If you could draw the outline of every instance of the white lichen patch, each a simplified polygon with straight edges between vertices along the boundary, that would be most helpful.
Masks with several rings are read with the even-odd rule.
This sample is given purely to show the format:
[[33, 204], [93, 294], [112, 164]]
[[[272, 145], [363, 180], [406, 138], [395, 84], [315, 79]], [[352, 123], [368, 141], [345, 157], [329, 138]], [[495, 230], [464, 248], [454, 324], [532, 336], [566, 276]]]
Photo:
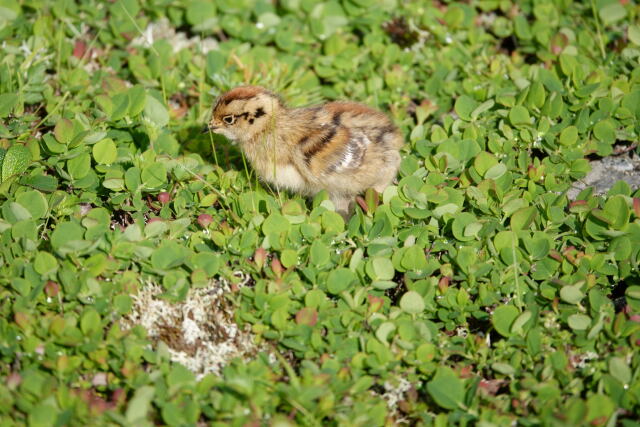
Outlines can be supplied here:
[[[384, 392], [372, 390], [368, 390], [370, 394], [382, 399], [386, 404], [390, 417], [392, 417], [394, 425], [401, 425], [410, 424], [410, 420], [405, 417], [401, 405], [404, 401], [411, 400], [409, 396], [411, 393], [415, 394], [415, 389], [411, 382], [404, 378], [400, 378], [396, 377], [386, 381], [383, 383]], [[415, 401], [415, 396], [413, 398]]]
[[145, 30], [130, 42], [132, 46], [139, 46], [150, 47], [156, 40], [165, 39], [170, 43], [175, 53], [183, 49], [197, 48], [204, 54], [212, 50], [218, 50], [218, 41], [212, 38], [201, 38], [198, 36], [189, 37], [183, 32], [176, 31], [167, 18], [163, 18], [155, 22], [149, 24]]
[[[161, 297], [164, 291], [162, 287], [154, 283], [148, 283], [141, 287], [136, 295], [132, 295], [133, 305], [132, 312], [121, 320], [122, 327], [127, 330], [138, 324], [147, 330], [148, 336], [155, 344], [162, 342], [167, 346], [172, 361], [182, 364], [196, 374], [198, 379], [210, 373], [219, 374], [222, 367], [235, 357], [250, 358], [261, 349], [254, 343], [253, 337], [249, 331], [240, 329], [233, 319], [233, 308], [223, 295], [232, 289], [226, 280], [215, 280], [205, 287], [190, 289], [184, 301], [173, 302]], [[241, 275], [243, 279], [239, 286], [243, 286], [249, 280], [249, 276]]]
[[389, 409], [393, 411], [397, 406], [398, 402], [405, 399], [405, 395], [411, 388], [411, 383], [407, 380], [403, 378], [398, 378], [395, 384], [389, 381], [387, 381], [383, 384], [385, 391], [381, 396], [386, 402]]
[[600, 357], [597, 353], [589, 351], [586, 351], [588, 352], [578, 355], [575, 356], [575, 366], [580, 369], [584, 369], [588, 367], [590, 364], [589, 362], [592, 360], [596, 360]]

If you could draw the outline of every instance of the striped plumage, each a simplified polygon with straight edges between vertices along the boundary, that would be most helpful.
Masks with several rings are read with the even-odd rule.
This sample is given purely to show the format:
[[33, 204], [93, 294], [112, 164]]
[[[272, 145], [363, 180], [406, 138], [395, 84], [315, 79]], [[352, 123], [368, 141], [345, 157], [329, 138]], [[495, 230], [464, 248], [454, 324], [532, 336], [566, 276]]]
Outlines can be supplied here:
[[327, 190], [339, 213], [345, 217], [355, 196], [370, 187], [381, 193], [395, 178], [400, 161], [399, 149], [403, 146], [403, 140], [398, 130], [385, 114], [360, 104], [352, 102], [331, 102], [318, 106], [303, 108], [288, 108], [279, 97], [263, 88], [254, 86], [241, 86], [221, 95], [216, 102], [208, 127], [211, 131], [222, 134], [232, 141], [238, 143], [261, 179], [277, 186], [307, 195], [312, 195], [323, 189]]

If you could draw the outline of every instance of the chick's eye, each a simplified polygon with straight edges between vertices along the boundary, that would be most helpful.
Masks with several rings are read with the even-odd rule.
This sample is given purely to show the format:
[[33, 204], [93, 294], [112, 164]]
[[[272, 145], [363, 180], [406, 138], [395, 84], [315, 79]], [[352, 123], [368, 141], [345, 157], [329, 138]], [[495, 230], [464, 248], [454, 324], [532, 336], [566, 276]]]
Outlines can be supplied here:
[[236, 118], [232, 115], [228, 115], [223, 117], [223, 120], [225, 123], [230, 125], [234, 123], [235, 119]]

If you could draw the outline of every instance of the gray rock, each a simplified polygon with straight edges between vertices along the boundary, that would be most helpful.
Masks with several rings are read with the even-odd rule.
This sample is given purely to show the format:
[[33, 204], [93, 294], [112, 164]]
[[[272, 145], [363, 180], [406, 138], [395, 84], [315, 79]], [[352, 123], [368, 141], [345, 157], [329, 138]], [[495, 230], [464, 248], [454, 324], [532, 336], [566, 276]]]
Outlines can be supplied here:
[[567, 195], [570, 200], [574, 200], [581, 191], [588, 187], [594, 187], [594, 194], [600, 195], [605, 193], [619, 180], [625, 181], [633, 190], [640, 188], [640, 157], [634, 153], [617, 156], [612, 156], [590, 162], [592, 170], [588, 173], [586, 177], [574, 183]]

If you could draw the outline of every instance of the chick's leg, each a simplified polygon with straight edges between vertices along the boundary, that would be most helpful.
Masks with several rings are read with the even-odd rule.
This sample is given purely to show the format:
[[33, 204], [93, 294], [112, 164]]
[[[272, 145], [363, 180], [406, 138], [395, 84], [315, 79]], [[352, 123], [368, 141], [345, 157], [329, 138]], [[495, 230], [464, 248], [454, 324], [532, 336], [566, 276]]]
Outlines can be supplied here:
[[346, 220], [350, 217], [350, 213], [353, 201], [353, 197], [346, 196], [341, 194], [331, 194], [330, 198], [334, 205], [337, 213], [338, 213]]
[[373, 186], [374, 190], [381, 194], [386, 188], [389, 185], [393, 182], [397, 174], [397, 173], [401, 159], [399, 153], [396, 151], [389, 152], [385, 153], [385, 163], [384, 167], [380, 170], [377, 177], [376, 182]]

